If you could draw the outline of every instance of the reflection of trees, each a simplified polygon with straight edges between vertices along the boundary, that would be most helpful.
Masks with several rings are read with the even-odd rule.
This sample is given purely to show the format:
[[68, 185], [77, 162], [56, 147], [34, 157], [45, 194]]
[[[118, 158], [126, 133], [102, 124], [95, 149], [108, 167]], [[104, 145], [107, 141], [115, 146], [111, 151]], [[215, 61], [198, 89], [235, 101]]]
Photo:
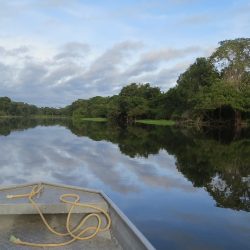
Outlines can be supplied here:
[[243, 140], [233, 141], [229, 144], [221, 144], [214, 140], [201, 138], [199, 139], [195, 139], [194, 145], [191, 147], [187, 145], [185, 150], [184, 148], [182, 153], [177, 155], [177, 167], [187, 178], [193, 182], [194, 186], [204, 186], [215, 199], [218, 206], [228, 207], [236, 209], [241, 209], [250, 210], [249, 195], [250, 195], [249, 188], [249, 179], [245, 178], [250, 174], [250, 140]]
[[25, 130], [30, 128], [34, 128], [37, 126], [45, 126], [60, 125], [64, 126], [68, 124], [69, 121], [65, 119], [45, 119], [47, 118], [41, 119], [42, 118], [37, 119], [13, 118], [9, 118], [5, 119], [0, 119], [0, 136], [2, 135], [6, 136], [10, 134], [13, 131], [20, 131]]
[[[24, 129], [41, 125], [45, 126], [59, 124], [64, 126], [71, 130], [75, 135], [88, 137], [95, 141], [106, 140], [118, 145], [122, 153], [132, 157], [147, 157], [151, 154], [157, 154], [159, 150], [164, 149], [169, 153], [176, 157], [176, 164], [179, 171], [197, 187], [205, 187], [217, 202], [217, 206], [250, 211], [250, 207], [249, 196], [250, 192], [249, 188], [250, 182], [250, 134], [248, 129], [237, 134], [237, 137], [230, 136], [230, 131], [223, 131], [223, 133], [214, 131], [197, 132], [193, 130], [183, 130], [174, 128], [158, 127], [142, 125], [138, 126], [132, 126], [125, 128], [118, 127], [114, 125], [106, 123], [87, 122], [81, 123], [73, 123], [69, 120], [46, 120], [34, 120], [8, 121], [0, 120], [0, 134], [8, 135], [10, 131]], [[226, 139], [230, 137], [231, 141]]]
[[249, 197], [250, 191], [249, 192], [250, 156], [250, 134], [247, 130], [241, 132], [241, 136], [237, 132], [237, 139], [233, 140], [234, 137], [231, 130], [211, 131], [205, 133], [179, 129], [162, 127], [142, 126], [133, 126], [123, 129], [111, 125], [106, 123], [102, 124], [98, 123], [83, 123], [72, 127], [71, 130], [78, 135], [87, 136], [94, 140], [106, 140], [118, 144], [122, 153], [133, 157], [137, 156], [146, 157], [150, 154], [157, 154], [160, 149], [165, 149], [169, 153], [175, 156], [177, 168], [197, 187], [205, 187], [217, 202], [217, 206], [225, 207], [250, 211]]
[[87, 122], [82, 123], [76, 123], [72, 124], [69, 128], [73, 133], [79, 136], [86, 136], [96, 141], [103, 140], [109, 141], [118, 145], [122, 153], [132, 157], [140, 156], [141, 157], [148, 157], [149, 154], [157, 154], [162, 147], [160, 140], [162, 130], [159, 131], [158, 128], [151, 127], [145, 126], [131, 126], [124, 128], [119, 127], [113, 124], [105, 123]]
[[20, 130], [24, 130], [30, 128], [36, 127], [38, 124], [34, 120], [30, 120], [22, 119], [13, 118], [11, 119], [0, 119], [0, 135], [4, 135], [5, 136], [9, 135], [12, 131]]

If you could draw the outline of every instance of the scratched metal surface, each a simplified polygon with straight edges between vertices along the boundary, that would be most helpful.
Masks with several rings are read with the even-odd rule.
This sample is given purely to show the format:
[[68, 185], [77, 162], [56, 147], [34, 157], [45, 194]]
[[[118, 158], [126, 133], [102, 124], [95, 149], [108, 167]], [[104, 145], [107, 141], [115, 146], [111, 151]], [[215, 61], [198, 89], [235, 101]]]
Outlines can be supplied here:
[[[48, 242], [55, 243], [62, 242], [71, 238], [62, 238], [54, 235], [49, 232], [45, 227], [38, 215], [0, 215], [0, 250], [13, 250], [20, 249], [18, 250], [31, 249], [37, 249], [37, 248], [22, 246], [13, 244], [9, 240], [10, 235], [14, 235], [18, 238], [28, 241], [41, 243], [44, 242]], [[121, 250], [122, 248], [118, 243], [116, 239], [112, 235], [111, 239], [108, 239], [98, 236], [97, 237], [87, 241], [78, 241], [64, 247], [59, 247], [55, 249], [63, 249], [68, 250], [73, 249], [78, 250], [82, 249], [91, 250], [101, 249], [106, 250]], [[66, 215], [60, 214], [62, 215], [45, 215], [49, 223], [54, 228], [59, 231], [64, 232], [65, 228], [62, 226], [65, 225]], [[51, 248], [43, 248], [46, 249], [53, 249]]]
[[[80, 202], [84, 203], [93, 204], [107, 211], [108, 211], [108, 206], [102, 196], [98, 193], [92, 192], [76, 189], [72, 189], [65, 187], [43, 184], [44, 187], [42, 192], [37, 196], [33, 198], [38, 204], [43, 213], [51, 214], [62, 213], [67, 213], [71, 206], [61, 202], [59, 198], [63, 194], [69, 194], [71, 193], [80, 195]], [[7, 195], [12, 195], [29, 193], [32, 189], [33, 186], [23, 186], [25, 187], [20, 187], [0, 190], [0, 214], [33, 214], [38, 212], [34, 209], [27, 198], [23, 198], [9, 199], [6, 198]], [[74, 213], [84, 213], [95, 212], [93, 209], [77, 207], [74, 209]], [[72, 201], [75, 199], [67, 198], [67, 199]]]
[[[71, 193], [78, 194], [80, 197], [82, 202], [103, 202], [103, 198], [99, 195], [101, 194], [86, 191], [77, 189], [70, 189], [65, 187], [48, 185], [49, 184], [43, 184], [44, 188], [41, 194], [41, 195], [34, 199], [35, 200], [40, 200], [38, 201], [45, 204], [49, 204], [52, 202], [56, 203], [60, 201], [59, 200], [60, 195], [67, 193]], [[6, 201], [6, 195], [11, 194], [15, 195], [16, 194], [20, 194], [29, 193], [31, 190], [33, 186], [27, 186], [23, 187], [20, 187], [1, 190], [0, 191], [0, 202]], [[28, 199], [22, 198], [18, 198], [20, 199], [8, 199], [9, 204], [10, 203], [19, 203], [24, 201]]]

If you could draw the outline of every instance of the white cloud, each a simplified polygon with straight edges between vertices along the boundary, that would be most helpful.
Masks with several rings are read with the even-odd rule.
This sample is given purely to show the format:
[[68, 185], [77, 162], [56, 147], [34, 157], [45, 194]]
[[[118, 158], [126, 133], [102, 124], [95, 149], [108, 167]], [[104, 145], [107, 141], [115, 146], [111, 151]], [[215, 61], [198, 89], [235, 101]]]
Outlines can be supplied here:
[[91, 46], [85, 43], [73, 42], [68, 43], [60, 47], [42, 58], [38, 55], [34, 56], [35, 47], [22, 46], [9, 48], [0, 47], [0, 70], [1, 74], [0, 91], [1, 95], [9, 95], [12, 99], [36, 104], [42, 106], [64, 106], [79, 98], [88, 98], [98, 95], [110, 95], [117, 94], [121, 87], [131, 82], [150, 82], [166, 90], [173, 85], [178, 76], [194, 58], [197, 55], [202, 55], [206, 54], [206, 50], [199, 47], [188, 47], [180, 49], [174, 48], [165, 48], [148, 51], [142, 43], [137, 41], [125, 41], [116, 44], [102, 52], [93, 56]]

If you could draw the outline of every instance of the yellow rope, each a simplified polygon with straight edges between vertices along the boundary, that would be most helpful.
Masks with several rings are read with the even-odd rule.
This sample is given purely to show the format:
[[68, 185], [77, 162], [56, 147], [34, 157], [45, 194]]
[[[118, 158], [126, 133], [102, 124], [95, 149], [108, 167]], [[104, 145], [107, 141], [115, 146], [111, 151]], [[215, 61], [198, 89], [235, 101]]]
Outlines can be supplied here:
[[[96, 236], [100, 232], [105, 231], [109, 229], [111, 224], [111, 219], [107, 212], [101, 208], [93, 205], [80, 202], [80, 196], [76, 194], [64, 194], [60, 196], [60, 201], [67, 204], [71, 205], [67, 216], [66, 225], [67, 232], [63, 233], [55, 231], [48, 223], [41, 211], [39, 207], [33, 199], [37, 195], [42, 191], [43, 187], [40, 183], [32, 188], [30, 193], [15, 195], [7, 195], [7, 198], [11, 199], [18, 198], [28, 198], [33, 207], [36, 209], [45, 225], [50, 232], [58, 236], [71, 236], [70, 240], [60, 243], [35, 243], [23, 241], [19, 239], [12, 235], [10, 238], [10, 241], [16, 244], [28, 246], [39, 247], [55, 247], [64, 246], [69, 244], [77, 240], [87, 240], [92, 238]], [[100, 213], [100, 212], [104, 215], [106, 219], [106, 223], [105, 227], [101, 228], [103, 221], [98, 213], [91, 213], [84, 217], [74, 229], [70, 229], [70, 222], [73, 209], [78, 206], [79, 207], [91, 208]], [[84, 229], [80, 231], [79, 230], [91, 217], [95, 217], [97, 220], [97, 226], [89, 226]], [[90, 231], [93, 233], [87, 236], [81, 236]], [[75, 198], [75, 201], [70, 201], [65, 198]]]

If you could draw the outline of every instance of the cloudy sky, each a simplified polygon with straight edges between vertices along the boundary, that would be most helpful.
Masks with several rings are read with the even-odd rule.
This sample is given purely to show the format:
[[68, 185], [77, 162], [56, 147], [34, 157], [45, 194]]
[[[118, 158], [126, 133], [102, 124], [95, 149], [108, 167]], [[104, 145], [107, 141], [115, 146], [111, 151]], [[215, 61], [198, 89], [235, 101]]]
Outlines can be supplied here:
[[123, 86], [131, 82], [149, 82], [165, 91], [175, 85], [178, 75], [185, 70], [196, 57], [209, 55], [217, 46], [219, 41], [241, 37], [250, 37], [250, 0], [119, 0], [10, 0], [0, 0], [0, 96], [8, 96], [17, 101], [21, 101], [43, 106], [53, 106], [60, 107], [66, 105], [79, 98], [87, 98], [99, 95], [105, 96], [117, 94]]

